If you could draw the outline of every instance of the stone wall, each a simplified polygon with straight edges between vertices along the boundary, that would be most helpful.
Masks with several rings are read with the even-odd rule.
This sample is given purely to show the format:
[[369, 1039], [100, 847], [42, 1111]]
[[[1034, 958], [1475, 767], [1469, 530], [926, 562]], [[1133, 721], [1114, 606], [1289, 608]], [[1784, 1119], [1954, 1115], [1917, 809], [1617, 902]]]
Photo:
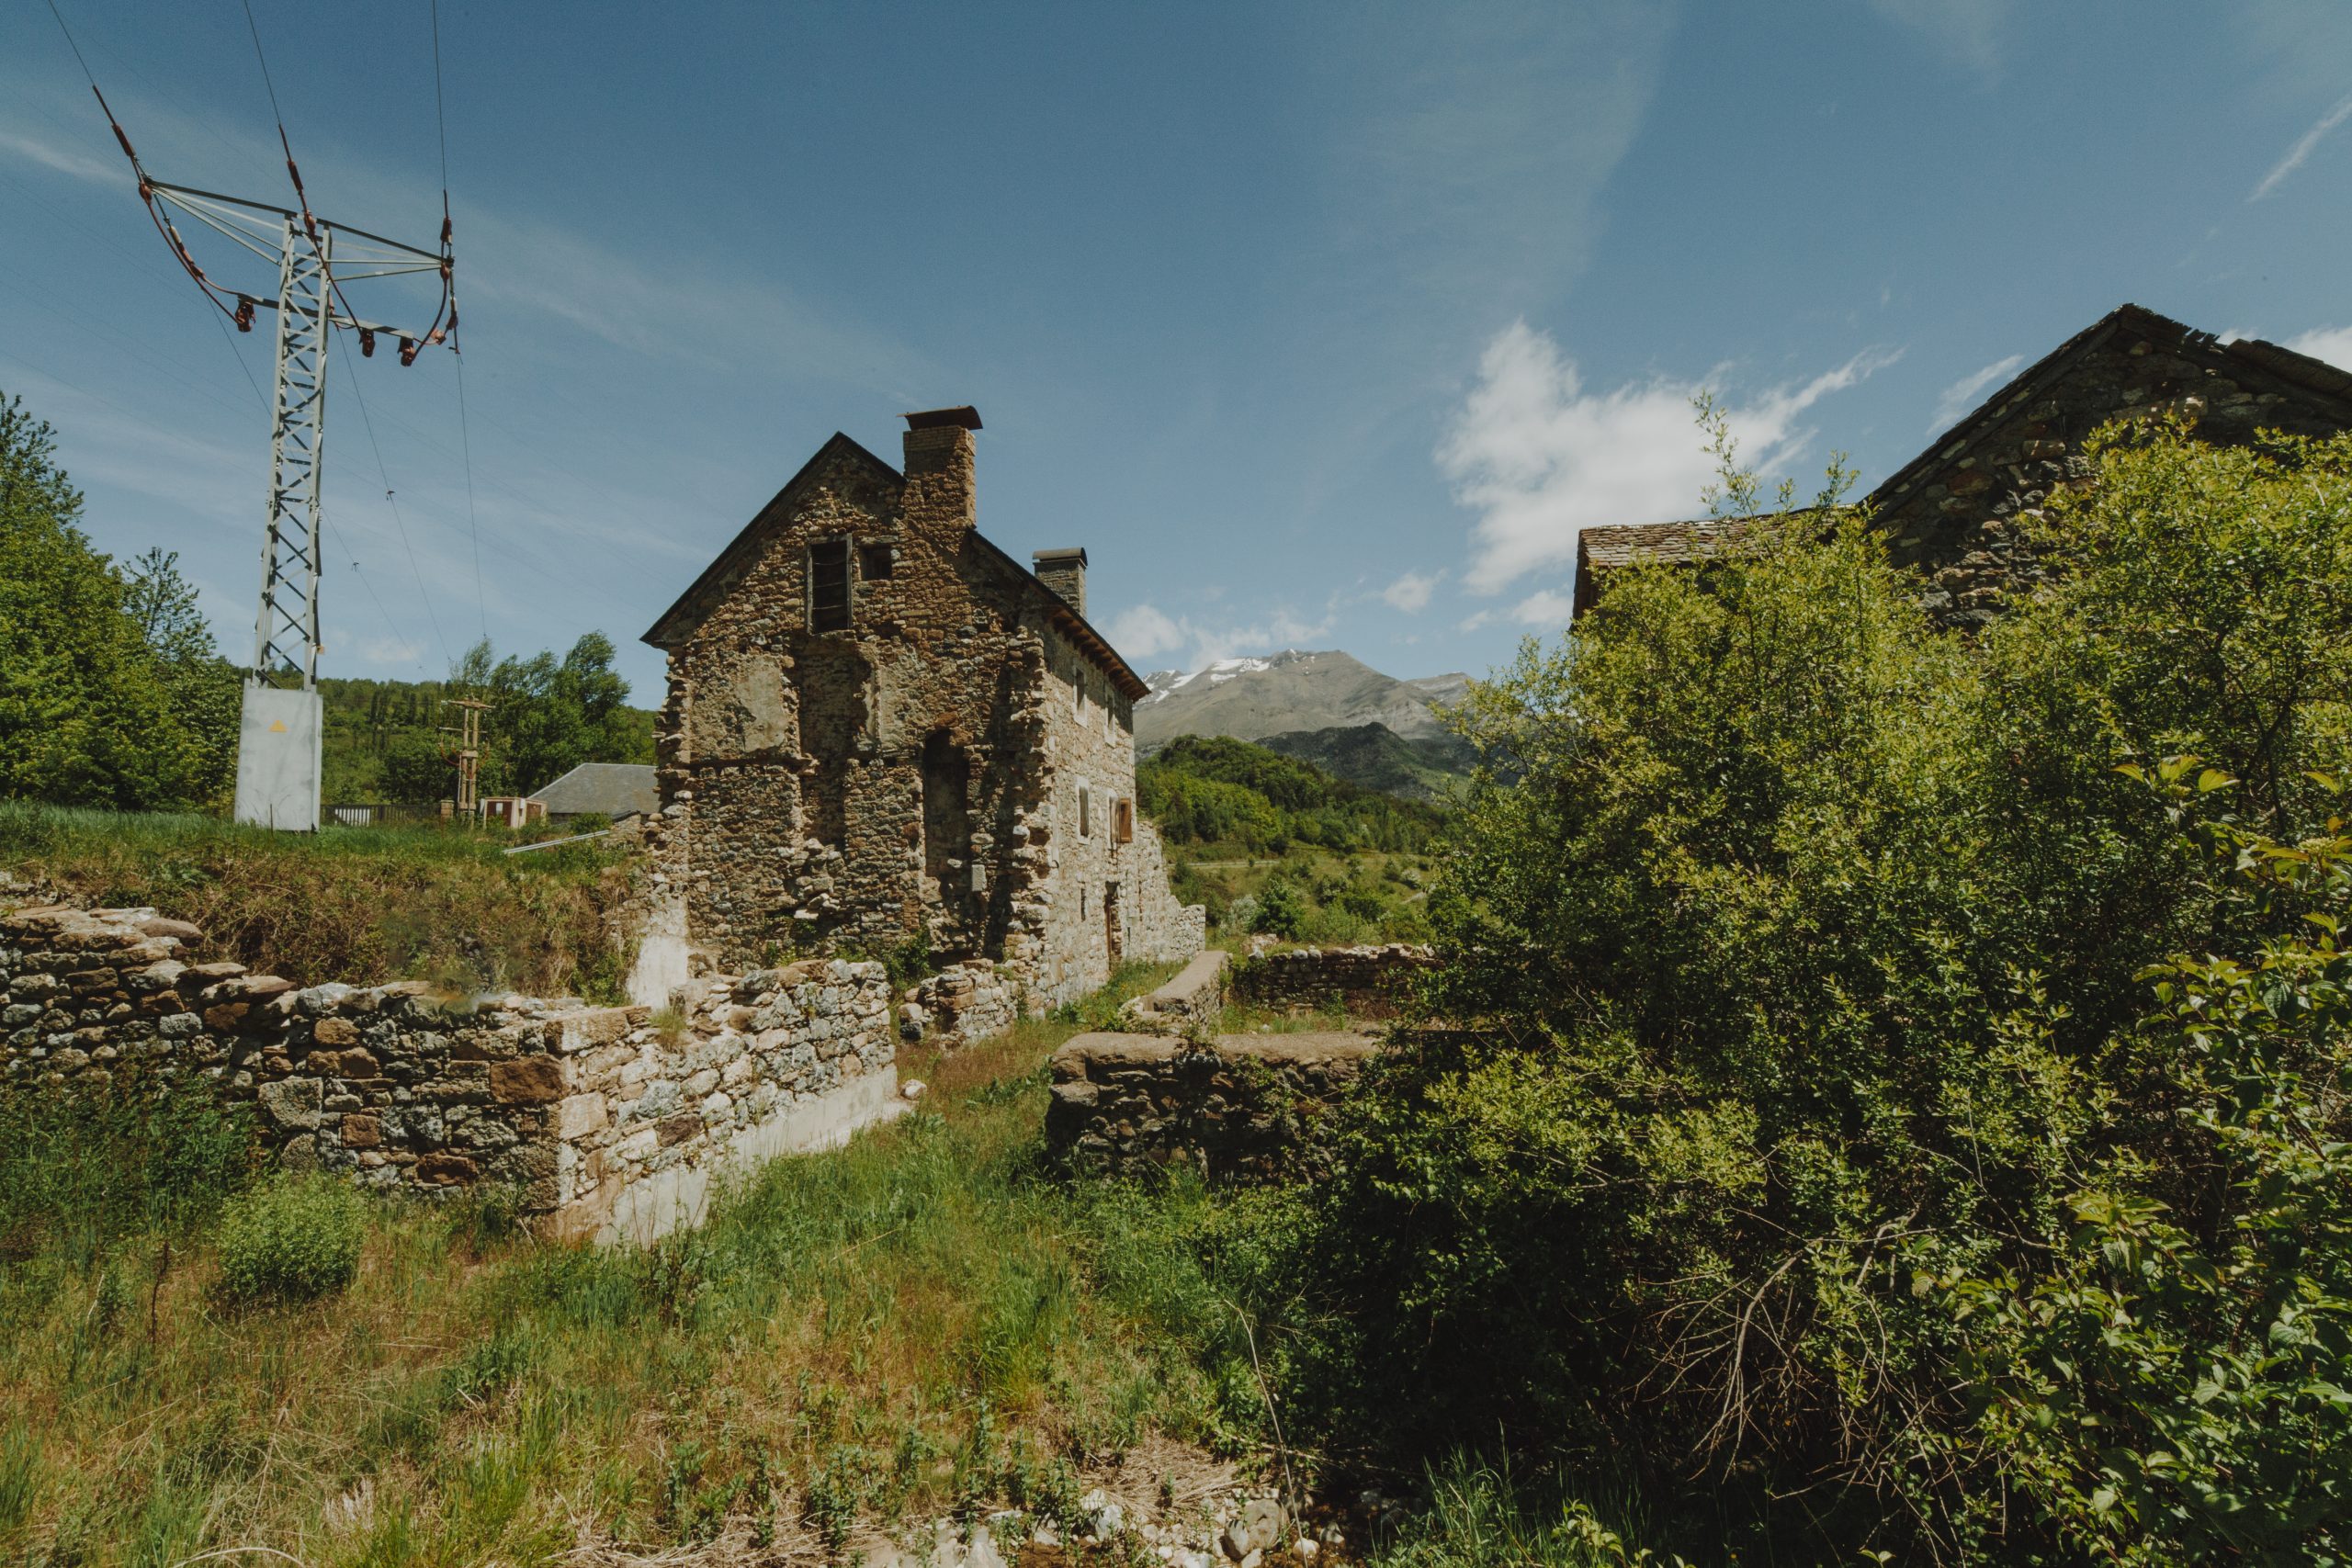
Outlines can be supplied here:
[[188, 963], [201, 933], [149, 909], [94, 910], [51, 905], [0, 915], [1, 1079], [62, 1094], [97, 1086], [129, 1070], [213, 1080], [229, 1098], [254, 1103], [266, 1145], [288, 1167], [337, 1170], [372, 1187], [437, 1194], [487, 1181], [514, 1185], [541, 1227], [557, 1235], [644, 1237], [699, 1218], [712, 1177], [751, 1160], [836, 1139], [897, 1103], [888, 982], [879, 964], [821, 961], [699, 984], [681, 1029], [657, 1032], [648, 1010], [508, 998], [471, 1010], [450, 1010], [419, 983], [301, 987], [232, 963]]
[[2094, 472], [2081, 443], [2101, 424], [2165, 413], [2188, 416], [2199, 439], [2225, 445], [2249, 442], [2263, 428], [2321, 437], [2352, 427], [2352, 396], [2339, 373], [2303, 368], [2262, 344], [2229, 344], [2144, 310], [2127, 306], [2005, 389], [1999, 401], [1894, 476], [1871, 499], [1897, 564], [1919, 568], [1930, 580], [1925, 604], [1945, 626], [1966, 626], [1990, 621], [2003, 594], [2030, 586], [2041, 574], [2019, 537], [2019, 524], [2059, 491], [2086, 483]]
[[1052, 1061], [1053, 1089], [1046, 1122], [1049, 1143], [1074, 1169], [1118, 1173], [1154, 1166], [1190, 1165], [1213, 1180], [1315, 1173], [1321, 1164], [1317, 1127], [1379, 1046], [1363, 1034], [1310, 1032], [1220, 1036], [1206, 1046], [1160, 1036], [1112, 1033], [1080, 1034], [1057, 1050]]
[[1413, 977], [1434, 963], [1433, 952], [1426, 946], [1393, 942], [1386, 944], [1282, 950], [1257, 954], [1236, 965], [1229, 984], [1236, 998], [1245, 1004], [1293, 1012], [1342, 1010], [1355, 1018], [1385, 1018], [1399, 1012]]
[[1019, 1015], [1022, 991], [1018, 981], [1001, 966], [981, 960], [970, 960], [945, 968], [908, 989], [899, 1013], [902, 1038], [912, 1041], [932, 1033], [956, 1043], [968, 1043], [989, 1038], [1010, 1028]]
[[1122, 1026], [1159, 1033], [1191, 1033], [1209, 1024], [1224, 1010], [1229, 957], [1223, 950], [1210, 949], [1194, 955], [1178, 974], [1154, 991], [1131, 998], [1121, 1010]]

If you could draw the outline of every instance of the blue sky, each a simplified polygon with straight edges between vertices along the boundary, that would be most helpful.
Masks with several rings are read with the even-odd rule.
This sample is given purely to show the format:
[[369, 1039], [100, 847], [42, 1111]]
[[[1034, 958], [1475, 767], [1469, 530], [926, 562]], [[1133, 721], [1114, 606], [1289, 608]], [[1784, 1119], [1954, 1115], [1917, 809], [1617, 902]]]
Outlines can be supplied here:
[[[1010, 551], [1086, 545], [1091, 615], [1144, 670], [1294, 646], [1343, 648], [1399, 676], [1486, 668], [1563, 620], [1577, 525], [1691, 513], [1705, 475], [1686, 400], [1711, 387], [1767, 468], [1809, 475], [1838, 446], [1874, 481], [1996, 378], [2127, 299], [2208, 329], [2286, 340], [2352, 362], [2352, 5], [2340, 0], [2025, 5], [2001, 0], [1837, 0], [1782, 5], [855, 6], [447, 4], [440, 15], [470, 423], [461, 430], [449, 356], [339, 364], [331, 375], [325, 674], [436, 675], [476, 636], [525, 651], [605, 629], [643, 697], [658, 692], [660, 658], [634, 638], [834, 429], [896, 460], [899, 411], [969, 401], [981, 408], [981, 527]], [[55, 423], [102, 548], [180, 550], [232, 654], [248, 646], [266, 460], [266, 331], [231, 343], [156, 239], [45, 0], [8, 0], [0, 33], [0, 382]], [[430, 242], [440, 185], [426, 2], [253, 4], [314, 207], [361, 227]], [[157, 177], [280, 200], [287, 186], [243, 12], [232, 0], [59, 0], [93, 69]]]

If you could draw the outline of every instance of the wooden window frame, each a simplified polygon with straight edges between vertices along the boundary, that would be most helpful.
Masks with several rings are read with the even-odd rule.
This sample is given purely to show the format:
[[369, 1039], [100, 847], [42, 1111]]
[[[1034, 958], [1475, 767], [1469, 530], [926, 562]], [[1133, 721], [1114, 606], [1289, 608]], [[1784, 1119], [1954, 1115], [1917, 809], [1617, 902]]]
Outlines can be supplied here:
[[[808, 625], [811, 632], [823, 634], [852, 630], [854, 621], [854, 552], [853, 541], [845, 536], [812, 539], [808, 546]], [[827, 624], [827, 605], [820, 602], [820, 586], [837, 572], [840, 591], [839, 624]], [[829, 556], [838, 551], [838, 562], [820, 560], [820, 553]]]

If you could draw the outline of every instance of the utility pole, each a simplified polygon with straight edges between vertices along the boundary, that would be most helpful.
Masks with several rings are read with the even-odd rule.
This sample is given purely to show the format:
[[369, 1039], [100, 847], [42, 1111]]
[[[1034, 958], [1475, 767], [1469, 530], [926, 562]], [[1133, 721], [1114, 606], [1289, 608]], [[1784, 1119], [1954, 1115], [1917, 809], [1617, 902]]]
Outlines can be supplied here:
[[456, 812], [462, 817], [472, 816], [478, 808], [478, 781], [481, 749], [480, 725], [481, 714], [491, 704], [479, 698], [446, 699], [444, 705], [460, 709], [461, 728], [444, 728], [444, 733], [458, 735], [460, 739], [453, 758], [457, 771]]
[[[379, 333], [396, 338], [403, 367], [428, 344], [455, 342], [454, 256], [447, 203], [438, 252], [409, 245], [313, 215], [288, 148], [287, 163], [300, 206], [294, 209], [162, 182], [149, 176], [109, 108], [108, 121], [138, 175], [140, 196], [182, 265], [241, 332], [250, 332], [257, 308], [277, 311], [269, 479], [253, 660], [243, 690], [234, 806], [237, 822], [313, 832], [320, 821], [323, 722], [315, 673], [322, 643], [319, 599], [323, 545], [322, 494], [327, 360], [334, 330], [356, 332], [362, 358], [373, 356]], [[430, 327], [415, 333], [361, 319], [349, 309], [345, 284], [417, 274], [438, 274], [440, 299]], [[198, 267], [169, 214], [182, 212], [276, 267], [277, 293], [271, 299], [223, 288]]]

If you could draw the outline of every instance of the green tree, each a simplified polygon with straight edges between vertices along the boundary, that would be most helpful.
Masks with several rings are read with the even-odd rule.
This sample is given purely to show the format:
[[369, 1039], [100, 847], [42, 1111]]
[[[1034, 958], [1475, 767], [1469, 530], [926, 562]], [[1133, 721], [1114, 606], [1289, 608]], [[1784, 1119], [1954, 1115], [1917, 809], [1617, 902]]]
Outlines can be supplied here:
[[195, 746], [191, 788], [199, 798], [220, 800], [233, 786], [242, 694], [238, 669], [220, 656], [209, 623], [199, 604], [198, 590], [177, 568], [177, 554], [157, 547], [134, 558], [126, 575], [125, 611], [139, 629], [173, 705], [188, 728]]
[[0, 794], [64, 804], [148, 809], [196, 804], [210, 791], [207, 746], [175, 697], [130, 610], [130, 589], [78, 526], [84, 501], [54, 457], [54, 433], [14, 398], [0, 396]]

